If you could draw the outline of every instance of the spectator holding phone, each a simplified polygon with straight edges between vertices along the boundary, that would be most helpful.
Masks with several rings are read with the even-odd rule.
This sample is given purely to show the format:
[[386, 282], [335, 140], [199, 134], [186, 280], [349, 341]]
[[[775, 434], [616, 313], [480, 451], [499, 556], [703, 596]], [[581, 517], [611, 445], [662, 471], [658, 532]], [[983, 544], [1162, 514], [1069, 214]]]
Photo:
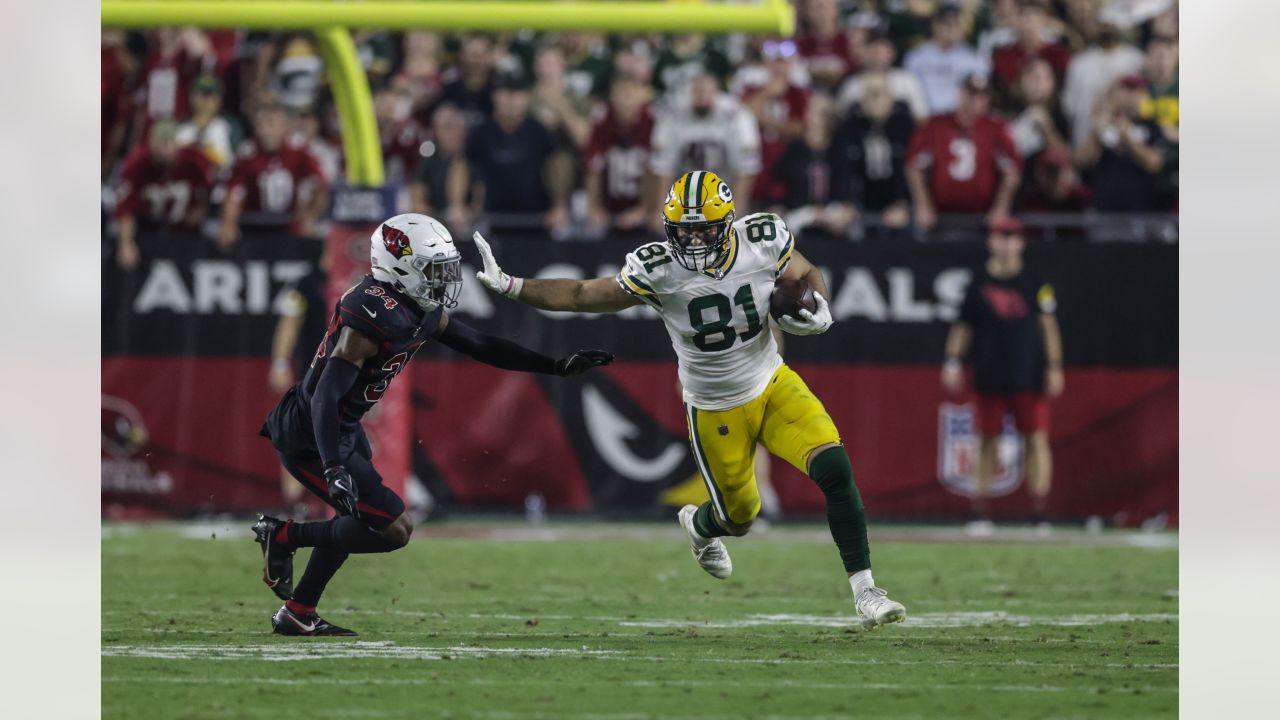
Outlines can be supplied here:
[[1146, 80], [1140, 75], [1125, 75], [1118, 80], [1107, 97], [1098, 103], [1094, 113], [1090, 134], [1076, 153], [1076, 165], [1089, 171], [1094, 195], [1094, 209], [1104, 212], [1151, 212], [1165, 209], [1156, 179], [1165, 164], [1164, 141], [1161, 129], [1154, 121], [1141, 116], [1142, 103], [1145, 97]]

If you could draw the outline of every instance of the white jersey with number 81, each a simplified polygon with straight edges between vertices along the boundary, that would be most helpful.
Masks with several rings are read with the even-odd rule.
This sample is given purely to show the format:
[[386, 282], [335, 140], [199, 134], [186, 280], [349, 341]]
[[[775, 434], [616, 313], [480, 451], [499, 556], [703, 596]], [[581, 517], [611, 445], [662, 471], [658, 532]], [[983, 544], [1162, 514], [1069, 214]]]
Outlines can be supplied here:
[[685, 402], [703, 410], [723, 410], [743, 405], [762, 393], [782, 361], [769, 327], [770, 299], [776, 278], [784, 271], [792, 255], [793, 239], [782, 220], [774, 214], [756, 213], [734, 222], [726, 257], [716, 270], [700, 271], [687, 270], [674, 261], [664, 241], [641, 246], [627, 255], [625, 265], [615, 278], [624, 289], [660, 312], [677, 354]]

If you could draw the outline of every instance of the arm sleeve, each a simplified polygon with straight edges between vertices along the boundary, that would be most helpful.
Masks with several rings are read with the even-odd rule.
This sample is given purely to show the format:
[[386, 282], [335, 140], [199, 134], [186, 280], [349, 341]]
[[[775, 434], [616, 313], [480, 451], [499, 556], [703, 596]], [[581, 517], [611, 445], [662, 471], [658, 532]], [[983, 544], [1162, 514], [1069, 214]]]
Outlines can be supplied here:
[[598, 117], [593, 121], [587, 146], [583, 154], [583, 162], [584, 172], [588, 174], [604, 171], [605, 166], [605, 159], [604, 154], [606, 150], [604, 142], [604, 127], [602, 118]]
[[140, 191], [139, 183], [140, 175], [138, 168], [140, 163], [137, 155], [131, 154], [126, 160], [122, 172], [121, 182], [119, 188], [119, 197], [114, 216], [118, 218], [135, 214], [138, 210]]
[[237, 159], [232, 168], [226, 189], [228, 199], [234, 197], [239, 199], [243, 199], [247, 192], [245, 188], [248, 182], [249, 169], [247, 163], [242, 159]]
[[1056, 311], [1057, 305], [1055, 289], [1049, 282], [1041, 282], [1036, 294], [1036, 301], [1039, 309], [1042, 314], [1053, 315]]
[[996, 148], [996, 161], [998, 170], [1003, 174], [1021, 169], [1022, 161], [1007, 125], [1000, 121], [997, 125]]
[[299, 317], [303, 317], [306, 313], [308, 306], [308, 302], [305, 295], [301, 292], [299, 288], [295, 287], [288, 290], [283, 297], [280, 307], [281, 310], [280, 315], [286, 317], [294, 318]]
[[505, 339], [485, 334], [463, 323], [454, 317], [450, 317], [448, 324], [439, 336], [440, 342], [446, 346], [482, 362], [502, 369], [534, 373], [556, 374], [556, 360]]
[[301, 153], [301, 173], [304, 179], [309, 178], [314, 179], [319, 185], [323, 186], [327, 185], [327, 180], [318, 160], [314, 154], [308, 150], [303, 149]]
[[907, 150], [906, 165], [914, 165], [922, 170], [928, 168], [932, 162], [932, 158], [927, 146], [928, 135], [933, 124], [927, 122], [915, 129], [911, 136]]
[[337, 356], [329, 359], [317, 383], [310, 405], [312, 421], [317, 447], [325, 469], [342, 464], [339, 446], [340, 438], [340, 427], [339, 406], [340, 400], [354, 384], [359, 374], [359, 368], [354, 364]]

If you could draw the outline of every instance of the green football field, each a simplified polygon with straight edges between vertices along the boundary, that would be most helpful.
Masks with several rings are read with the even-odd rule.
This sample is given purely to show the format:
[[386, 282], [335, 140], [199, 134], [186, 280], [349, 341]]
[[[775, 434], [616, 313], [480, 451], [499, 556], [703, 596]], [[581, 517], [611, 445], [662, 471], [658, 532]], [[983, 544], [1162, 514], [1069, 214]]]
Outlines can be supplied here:
[[389, 555], [353, 556], [328, 589], [320, 615], [362, 633], [358, 639], [301, 639], [272, 636], [268, 618], [280, 604], [260, 581], [260, 559], [246, 521], [194, 524], [104, 525], [102, 545], [102, 711], [109, 718], [564, 718], [620, 720], [647, 718], [903, 718], [1174, 717], [1178, 707], [1177, 539], [1174, 534], [1056, 532], [1047, 540], [1013, 529], [976, 543], [949, 529], [872, 527], [876, 581], [909, 609], [905, 624], [864, 631], [856, 627], [851, 593], [823, 525], [783, 526], [727, 543], [736, 565], [732, 579], [718, 582], [697, 568], [675, 519], [669, 524], [554, 523], [541, 526], [453, 521], [424, 527], [407, 548]]

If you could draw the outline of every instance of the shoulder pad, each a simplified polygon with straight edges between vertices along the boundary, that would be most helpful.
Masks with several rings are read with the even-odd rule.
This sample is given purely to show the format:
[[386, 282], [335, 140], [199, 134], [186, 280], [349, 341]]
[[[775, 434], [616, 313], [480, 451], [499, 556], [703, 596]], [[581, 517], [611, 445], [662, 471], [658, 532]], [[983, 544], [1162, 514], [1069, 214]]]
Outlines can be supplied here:
[[346, 292], [338, 303], [339, 321], [377, 341], [396, 338], [411, 334], [416, 327], [412, 309], [403, 305], [403, 301], [370, 279], [366, 279]]
[[662, 294], [670, 286], [672, 268], [677, 267], [666, 243], [655, 241], [639, 247], [627, 254], [624, 264], [616, 279], [625, 291], [653, 305], [658, 304], [658, 295]]
[[774, 265], [774, 269], [779, 273], [783, 271], [790, 259], [794, 246], [794, 239], [782, 218], [773, 213], [762, 212], [749, 215], [735, 223], [735, 230], [739, 235], [741, 241], [745, 241], [753, 250], [766, 256]]

